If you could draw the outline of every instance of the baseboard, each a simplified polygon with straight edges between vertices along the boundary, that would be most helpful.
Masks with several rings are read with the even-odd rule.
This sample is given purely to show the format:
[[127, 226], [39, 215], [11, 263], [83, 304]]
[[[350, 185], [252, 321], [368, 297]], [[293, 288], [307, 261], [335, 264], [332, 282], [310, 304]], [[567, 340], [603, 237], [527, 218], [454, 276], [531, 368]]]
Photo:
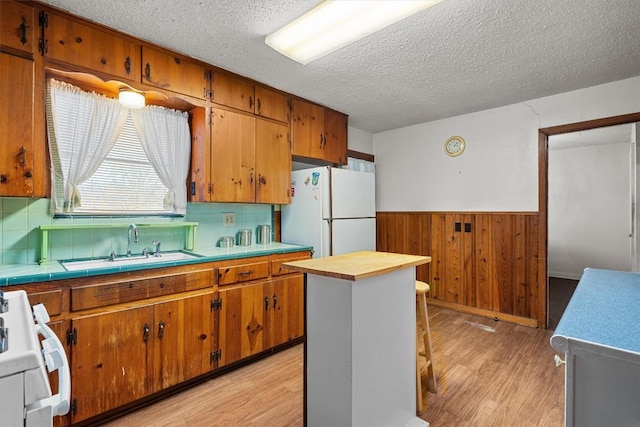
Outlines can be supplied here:
[[579, 273], [579, 274], [563, 272], [553, 271], [549, 271], [548, 275], [551, 277], [562, 279], [579, 280], [582, 276], [582, 272]]

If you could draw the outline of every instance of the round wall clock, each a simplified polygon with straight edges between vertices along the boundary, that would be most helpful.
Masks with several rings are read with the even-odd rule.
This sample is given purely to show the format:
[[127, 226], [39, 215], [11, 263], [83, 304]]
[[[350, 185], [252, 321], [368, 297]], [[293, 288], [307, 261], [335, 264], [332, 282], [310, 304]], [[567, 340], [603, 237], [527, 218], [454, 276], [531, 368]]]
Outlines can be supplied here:
[[466, 142], [462, 137], [458, 136], [451, 136], [445, 143], [444, 148], [447, 155], [454, 157], [461, 155], [464, 151], [466, 146]]

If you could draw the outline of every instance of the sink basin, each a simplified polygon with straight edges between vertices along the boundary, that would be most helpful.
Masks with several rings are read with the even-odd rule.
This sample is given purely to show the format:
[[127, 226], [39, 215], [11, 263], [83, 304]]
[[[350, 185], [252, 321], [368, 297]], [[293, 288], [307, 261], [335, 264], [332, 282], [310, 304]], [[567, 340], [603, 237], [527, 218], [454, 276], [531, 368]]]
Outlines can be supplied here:
[[92, 269], [111, 268], [122, 266], [131, 265], [152, 264], [164, 262], [169, 262], [193, 259], [201, 257], [200, 255], [184, 252], [165, 252], [158, 257], [150, 256], [148, 257], [139, 255], [130, 257], [117, 257], [114, 261], [108, 258], [84, 260], [76, 260], [62, 261], [61, 264], [67, 271], [88, 270]]

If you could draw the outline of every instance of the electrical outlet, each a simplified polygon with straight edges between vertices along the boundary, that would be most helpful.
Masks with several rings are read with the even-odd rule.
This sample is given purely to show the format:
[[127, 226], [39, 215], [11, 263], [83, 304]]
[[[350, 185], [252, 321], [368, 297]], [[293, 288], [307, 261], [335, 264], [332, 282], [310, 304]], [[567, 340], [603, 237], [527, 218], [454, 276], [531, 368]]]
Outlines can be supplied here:
[[236, 223], [235, 213], [222, 213], [222, 220], [223, 226], [234, 226]]

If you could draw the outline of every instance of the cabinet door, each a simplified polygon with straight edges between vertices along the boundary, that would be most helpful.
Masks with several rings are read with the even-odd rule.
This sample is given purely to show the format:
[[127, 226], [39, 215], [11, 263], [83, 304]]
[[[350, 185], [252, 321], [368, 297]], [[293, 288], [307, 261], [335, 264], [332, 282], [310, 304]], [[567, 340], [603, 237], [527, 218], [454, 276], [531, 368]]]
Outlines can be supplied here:
[[34, 8], [15, 1], [0, 1], [0, 42], [2, 45], [28, 52], [33, 53], [35, 45], [35, 30], [38, 26], [34, 24]]
[[133, 42], [117, 36], [54, 14], [48, 14], [48, 25], [45, 29], [45, 37], [46, 41], [45, 56], [75, 65], [98, 71], [106, 74], [131, 80], [136, 79], [140, 68], [139, 55], [139, 47]]
[[197, 107], [190, 111], [190, 126], [192, 135], [190, 171], [190, 180], [187, 191], [187, 197], [190, 202], [205, 202], [209, 201], [210, 194], [206, 187], [210, 184], [211, 173], [210, 168], [211, 149], [210, 142], [210, 126], [208, 116], [209, 108]]
[[161, 390], [198, 376], [207, 372], [212, 368], [210, 355], [214, 349], [214, 319], [211, 304], [214, 293], [209, 293], [202, 295], [186, 297], [154, 305], [154, 332], [155, 336], [154, 357], [156, 386], [155, 391]]
[[153, 306], [126, 309], [71, 320], [71, 328], [76, 335], [76, 341], [71, 347], [71, 355], [72, 401], [76, 399], [76, 411], [72, 416], [72, 422], [75, 423], [115, 408], [145, 396], [153, 392], [152, 370], [153, 362]]
[[266, 295], [270, 300], [270, 304], [267, 310], [268, 316], [268, 321], [267, 326], [269, 347], [274, 347], [294, 339], [302, 336], [304, 332], [304, 303], [303, 286], [304, 280], [302, 274], [297, 274], [275, 279], [269, 285]]
[[292, 119], [291, 123], [292, 135], [292, 155], [316, 159], [323, 159], [324, 155], [324, 108], [320, 106], [307, 102], [299, 100], [292, 100]]
[[256, 119], [256, 168], [257, 176], [255, 201], [259, 203], [282, 204], [290, 204], [291, 155], [288, 139], [288, 126], [281, 124], [261, 119]]
[[341, 113], [329, 109], [325, 109], [324, 114], [324, 126], [325, 144], [324, 148], [325, 152], [325, 160], [337, 164], [347, 164], [347, 154], [348, 142], [347, 138], [348, 132], [348, 117]]
[[[35, 92], [34, 87], [34, 61], [13, 56], [8, 54], [0, 53], [0, 116], [0, 196], [20, 196], [25, 197], [43, 195], [44, 189], [44, 167], [44, 141], [35, 142], [36, 122], [34, 103]], [[34, 166], [39, 169], [34, 171]]]
[[212, 83], [212, 102], [248, 112], [254, 113], [255, 105], [254, 85], [251, 81], [232, 76], [228, 74], [214, 71]]
[[264, 117], [288, 123], [289, 121], [289, 110], [288, 97], [281, 93], [258, 85], [255, 88], [256, 105], [255, 103], [255, 114]]
[[204, 67], [180, 57], [168, 54], [143, 46], [142, 49], [142, 82], [164, 89], [198, 98], [204, 99], [207, 94], [209, 83], [206, 77], [206, 71]]
[[222, 304], [219, 317], [219, 348], [221, 352], [221, 357], [218, 363], [219, 368], [226, 365], [260, 352], [266, 349], [265, 324], [266, 307], [271, 301], [265, 296], [263, 283], [258, 283], [228, 289], [220, 288], [219, 294]]
[[212, 108], [211, 164], [211, 201], [224, 202], [255, 202], [255, 117], [222, 109]]

